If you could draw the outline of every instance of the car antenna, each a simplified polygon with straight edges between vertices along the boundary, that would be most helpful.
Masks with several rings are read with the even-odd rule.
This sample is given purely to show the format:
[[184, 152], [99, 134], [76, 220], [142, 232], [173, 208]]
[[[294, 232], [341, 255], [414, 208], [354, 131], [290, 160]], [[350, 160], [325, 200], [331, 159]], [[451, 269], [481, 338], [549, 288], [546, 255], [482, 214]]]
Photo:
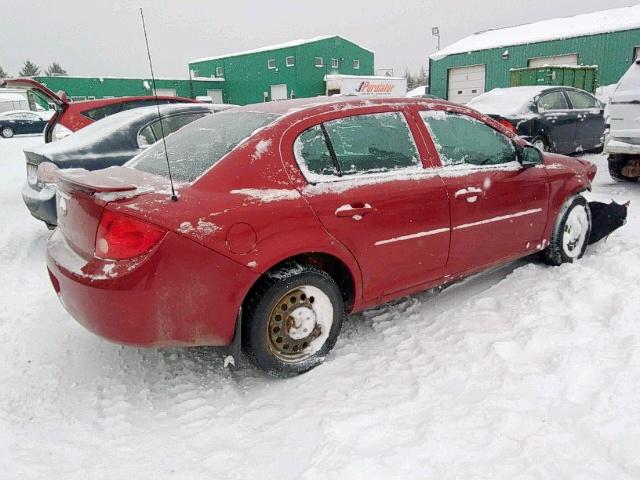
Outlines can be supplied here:
[[146, 45], [151, 75], [153, 89], [160, 127], [163, 145], [168, 169], [168, 173], [171, 187], [171, 200], [175, 202], [179, 200], [176, 194], [173, 182], [171, 168], [166, 143], [162, 119], [160, 109], [156, 86], [148, 40], [145, 21], [142, 8], [140, 8], [140, 12], [141, 16]]

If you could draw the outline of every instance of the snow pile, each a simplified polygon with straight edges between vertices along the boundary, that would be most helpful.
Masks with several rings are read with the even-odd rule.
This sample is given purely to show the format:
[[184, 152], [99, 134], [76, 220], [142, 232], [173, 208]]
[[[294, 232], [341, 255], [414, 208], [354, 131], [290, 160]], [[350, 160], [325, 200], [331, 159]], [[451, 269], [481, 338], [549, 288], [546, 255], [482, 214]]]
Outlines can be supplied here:
[[82, 329], [62, 308], [50, 283], [44, 263], [44, 248], [49, 232], [26, 212], [19, 195], [25, 172], [21, 149], [41, 139], [24, 138], [1, 141], [0, 212], [5, 226], [0, 233], [0, 268], [3, 273], [0, 313], [0, 478], [29, 480], [47, 478], [75, 479], [235, 479], [342, 478], [353, 480], [425, 478], [440, 479], [631, 479], [640, 477], [640, 347], [640, 288], [640, 191], [637, 185], [616, 184], [608, 178], [604, 156], [584, 156], [599, 163], [595, 191], [631, 201], [629, 223], [606, 241], [591, 247], [583, 261], [555, 268], [524, 260], [470, 279], [442, 291], [419, 294], [348, 318], [336, 348], [321, 366], [303, 376], [285, 380], [269, 379], [236, 359], [237, 369], [224, 369], [225, 354], [209, 349], [146, 350], [111, 344]]
[[482, 50], [517, 45], [603, 33], [640, 28], [640, 5], [618, 8], [578, 15], [570, 17], [557, 18], [521, 25], [480, 32], [462, 39], [445, 48], [438, 51], [429, 57], [433, 60], [439, 60], [449, 55], [472, 52]]

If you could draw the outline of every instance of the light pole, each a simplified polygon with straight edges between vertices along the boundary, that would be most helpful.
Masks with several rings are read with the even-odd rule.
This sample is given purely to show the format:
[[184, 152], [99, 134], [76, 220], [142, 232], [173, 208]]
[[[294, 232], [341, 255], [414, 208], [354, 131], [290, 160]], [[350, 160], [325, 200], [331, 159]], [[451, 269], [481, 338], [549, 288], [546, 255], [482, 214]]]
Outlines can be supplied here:
[[436, 37], [437, 38], [437, 42], [436, 51], [440, 49], [440, 36], [439, 27], [435, 26], [437, 27], [432, 27], [432, 36]]

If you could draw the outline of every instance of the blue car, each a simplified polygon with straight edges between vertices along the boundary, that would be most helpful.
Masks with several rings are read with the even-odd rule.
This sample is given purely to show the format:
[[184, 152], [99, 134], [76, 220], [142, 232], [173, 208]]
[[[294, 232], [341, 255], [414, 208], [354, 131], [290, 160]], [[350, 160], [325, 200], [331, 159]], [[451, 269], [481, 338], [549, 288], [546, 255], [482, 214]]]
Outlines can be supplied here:
[[0, 113], [0, 136], [4, 138], [10, 138], [15, 135], [26, 134], [39, 134], [43, 132], [48, 121], [36, 112], [26, 111], [12, 111]]

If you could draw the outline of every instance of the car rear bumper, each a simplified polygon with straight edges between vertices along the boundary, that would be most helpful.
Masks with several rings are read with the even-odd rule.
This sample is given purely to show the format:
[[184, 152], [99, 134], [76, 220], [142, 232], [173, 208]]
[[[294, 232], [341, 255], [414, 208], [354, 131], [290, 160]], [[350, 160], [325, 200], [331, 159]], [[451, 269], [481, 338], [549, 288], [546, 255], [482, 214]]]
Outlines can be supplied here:
[[47, 185], [41, 190], [35, 190], [26, 180], [21, 191], [23, 200], [30, 212], [35, 218], [49, 224], [56, 225], [57, 223], [56, 196], [56, 188], [55, 184]]
[[634, 144], [626, 142], [610, 136], [606, 136], [604, 148], [604, 153], [611, 154], [623, 154], [636, 155], [640, 154], [640, 144]]
[[52, 283], [64, 307], [81, 324], [89, 330], [111, 341], [129, 345], [152, 347], [193, 346], [201, 345], [228, 346], [233, 339], [238, 311], [247, 292], [258, 276], [256, 272], [194, 242], [170, 232], [150, 254], [134, 259], [115, 262], [92, 258], [88, 261], [76, 254], [58, 228], [47, 242], [47, 264]]

